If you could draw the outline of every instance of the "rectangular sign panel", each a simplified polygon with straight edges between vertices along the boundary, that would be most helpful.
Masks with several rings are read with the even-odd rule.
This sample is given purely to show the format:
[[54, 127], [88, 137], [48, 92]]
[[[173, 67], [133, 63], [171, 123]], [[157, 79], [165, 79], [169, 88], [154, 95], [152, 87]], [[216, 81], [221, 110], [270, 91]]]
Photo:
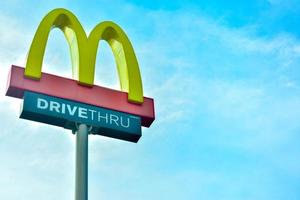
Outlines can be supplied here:
[[137, 142], [141, 136], [141, 118], [137, 116], [103, 108], [81, 103], [64, 99], [42, 94], [25, 91], [24, 96], [24, 100], [22, 106], [20, 118], [49, 124], [75, 130], [76, 126], [76, 123], [83, 123], [93, 127], [91, 133], [129, 141], [133, 142]]

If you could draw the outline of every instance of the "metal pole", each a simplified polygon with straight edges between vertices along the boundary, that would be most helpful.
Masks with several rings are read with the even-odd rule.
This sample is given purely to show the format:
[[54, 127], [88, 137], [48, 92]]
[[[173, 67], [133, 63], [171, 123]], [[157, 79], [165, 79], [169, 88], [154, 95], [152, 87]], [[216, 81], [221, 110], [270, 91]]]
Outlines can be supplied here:
[[77, 131], [76, 136], [76, 185], [75, 200], [88, 200], [88, 131], [89, 133], [88, 128], [86, 124], [80, 124]]

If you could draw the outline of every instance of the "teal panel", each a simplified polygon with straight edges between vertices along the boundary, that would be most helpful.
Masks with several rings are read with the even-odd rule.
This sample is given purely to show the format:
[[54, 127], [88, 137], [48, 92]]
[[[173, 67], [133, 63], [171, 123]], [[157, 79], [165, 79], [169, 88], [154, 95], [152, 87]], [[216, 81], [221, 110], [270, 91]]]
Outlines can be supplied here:
[[129, 141], [137, 142], [141, 136], [141, 118], [137, 116], [103, 108], [64, 99], [46, 95], [26, 91], [24, 94], [24, 98], [20, 118], [31, 120], [74, 130], [76, 129], [76, 123], [83, 123], [93, 127], [91, 133]]

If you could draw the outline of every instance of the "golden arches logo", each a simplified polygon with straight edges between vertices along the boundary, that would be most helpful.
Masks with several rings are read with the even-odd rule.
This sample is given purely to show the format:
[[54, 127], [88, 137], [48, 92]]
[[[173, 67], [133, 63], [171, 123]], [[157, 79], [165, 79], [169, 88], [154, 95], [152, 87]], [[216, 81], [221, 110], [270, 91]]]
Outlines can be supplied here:
[[143, 104], [143, 90], [141, 77], [137, 59], [135, 55], [134, 50], [128, 38], [123, 30], [115, 23], [108, 21], [103, 22], [97, 25], [92, 31], [88, 37], [87, 36], [82, 26], [74, 14], [67, 10], [59, 8], [52, 11], [45, 16], [41, 22], [35, 34], [29, 51], [26, 64], [25, 75], [27, 77], [35, 79], [40, 79], [42, 74], [42, 63], [49, 34], [52, 28], [58, 28], [62, 30], [69, 45], [71, 54], [73, 77], [74, 79], [78, 80], [79, 84], [90, 86], [94, 85], [95, 64], [98, 46], [100, 40], [105, 40], [110, 46], [113, 52], [117, 67], [122, 92], [123, 91], [128, 92], [128, 101], [136, 103]]

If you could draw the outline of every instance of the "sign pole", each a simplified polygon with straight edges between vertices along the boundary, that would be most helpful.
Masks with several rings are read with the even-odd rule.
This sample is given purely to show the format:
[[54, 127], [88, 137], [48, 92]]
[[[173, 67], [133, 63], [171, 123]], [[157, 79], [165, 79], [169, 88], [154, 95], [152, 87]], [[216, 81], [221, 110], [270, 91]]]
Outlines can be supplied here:
[[89, 133], [88, 126], [85, 124], [80, 124], [76, 133], [76, 183], [75, 190], [76, 188], [75, 195], [75, 200], [88, 200], [88, 131]]

